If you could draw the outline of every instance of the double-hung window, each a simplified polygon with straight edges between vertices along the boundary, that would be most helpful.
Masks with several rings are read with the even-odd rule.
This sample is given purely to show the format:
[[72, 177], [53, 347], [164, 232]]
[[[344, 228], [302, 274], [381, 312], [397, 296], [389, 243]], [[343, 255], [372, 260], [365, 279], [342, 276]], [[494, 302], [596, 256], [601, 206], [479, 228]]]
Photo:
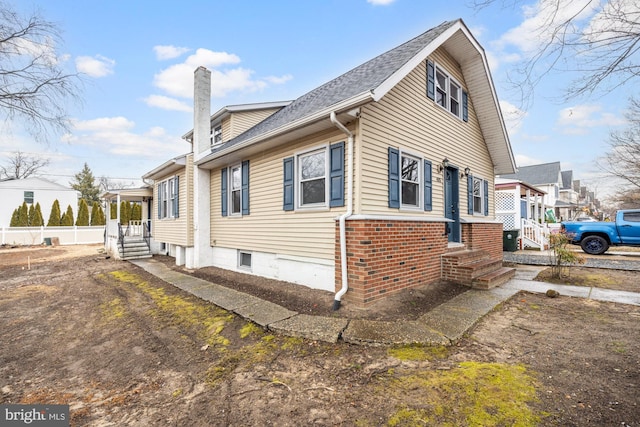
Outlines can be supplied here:
[[249, 215], [249, 160], [230, 167], [226, 167], [221, 170], [221, 216], [238, 216]]
[[173, 218], [179, 218], [179, 177], [176, 176], [160, 182], [157, 184], [158, 204], [158, 219]]
[[218, 124], [213, 130], [211, 138], [212, 145], [214, 145], [218, 144], [222, 142], [222, 126]]
[[401, 153], [401, 205], [409, 207], [420, 207], [420, 160], [412, 156]]
[[469, 175], [467, 179], [468, 191], [468, 215], [481, 215], [488, 216], [488, 198], [489, 194], [488, 185], [488, 181], [471, 175]]
[[231, 204], [230, 213], [232, 215], [236, 215], [241, 214], [241, 209], [242, 205], [241, 194], [242, 184], [241, 175], [241, 164], [230, 168], [230, 200]]
[[325, 148], [324, 149], [304, 154], [298, 156], [298, 167], [299, 193], [298, 197], [300, 207], [325, 206], [327, 197], [326, 192], [327, 158], [327, 152]]
[[34, 202], [34, 192], [32, 191], [24, 191], [24, 202], [27, 204], [33, 204]]
[[430, 61], [427, 61], [427, 96], [437, 104], [465, 122], [468, 121], [468, 95], [456, 81], [444, 70]]
[[339, 207], [344, 206], [344, 142], [338, 142], [322, 148], [298, 154], [283, 160], [283, 210], [290, 211], [297, 209], [331, 207]]
[[405, 153], [394, 147], [388, 147], [388, 200], [390, 208], [399, 208], [420, 209], [426, 211], [432, 211], [432, 163], [417, 156]]

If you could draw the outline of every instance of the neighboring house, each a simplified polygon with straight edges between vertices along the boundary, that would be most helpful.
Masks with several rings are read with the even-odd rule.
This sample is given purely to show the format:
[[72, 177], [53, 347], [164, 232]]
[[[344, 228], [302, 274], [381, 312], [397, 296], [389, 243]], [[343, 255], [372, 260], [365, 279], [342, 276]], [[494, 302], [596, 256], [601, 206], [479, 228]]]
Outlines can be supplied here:
[[[461, 20], [446, 22], [290, 102], [229, 106], [210, 116], [210, 72], [201, 66], [195, 71], [194, 130], [185, 135], [192, 152], [169, 161], [143, 176], [147, 182], [153, 181], [152, 237], [179, 263], [191, 268], [214, 266], [284, 280], [336, 293], [337, 306], [342, 298], [363, 307], [403, 289], [433, 282], [442, 278], [470, 285], [510, 276], [511, 270], [502, 271], [502, 224], [494, 218], [494, 175], [515, 173], [515, 163], [484, 51]], [[489, 266], [482, 274], [478, 266]], [[483, 273], [498, 269], [489, 277]]]
[[61, 213], [64, 213], [69, 205], [72, 207], [75, 218], [78, 210], [78, 192], [75, 190], [42, 178], [33, 177], [22, 179], [11, 179], [0, 181], [0, 198], [3, 202], [0, 206], [0, 227], [9, 227], [13, 211], [25, 202], [30, 206], [39, 203], [45, 224], [47, 223], [53, 203], [57, 199], [59, 202]]
[[574, 184], [573, 173], [572, 169], [567, 171], [561, 171], [561, 186], [559, 190], [559, 198], [556, 203], [555, 214], [558, 221], [572, 220], [581, 214], [581, 206], [579, 202], [579, 191], [576, 191]]
[[528, 184], [534, 186], [546, 194], [544, 208], [555, 210], [556, 205], [560, 198], [560, 189], [562, 186], [561, 167], [560, 162], [552, 162], [550, 163], [518, 167], [517, 172], [512, 174], [499, 174], [499, 178], [507, 180], [517, 180]]

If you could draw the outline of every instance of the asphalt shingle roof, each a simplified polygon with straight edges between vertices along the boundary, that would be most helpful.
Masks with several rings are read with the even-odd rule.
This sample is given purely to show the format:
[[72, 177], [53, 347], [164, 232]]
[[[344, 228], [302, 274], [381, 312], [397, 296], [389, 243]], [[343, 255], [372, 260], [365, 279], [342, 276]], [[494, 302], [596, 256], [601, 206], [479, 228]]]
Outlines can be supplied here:
[[511, 179], [516, 179], [532, 185], [537, 185], [558, 183], [561, 170], [560, 162], [553, 162], [544, 164], [518, 167], [518, 173], [512, 174], [500, 175], [500, 178]]
[[328, 108], [340, 102], [376, 88], [433, 41], [458, 21], [447, 21], [434, 28], [395, 48], [388, 51], [307, 93], [261, 122], [225, 144], [213, 152], [225, 149], [270, 131]]

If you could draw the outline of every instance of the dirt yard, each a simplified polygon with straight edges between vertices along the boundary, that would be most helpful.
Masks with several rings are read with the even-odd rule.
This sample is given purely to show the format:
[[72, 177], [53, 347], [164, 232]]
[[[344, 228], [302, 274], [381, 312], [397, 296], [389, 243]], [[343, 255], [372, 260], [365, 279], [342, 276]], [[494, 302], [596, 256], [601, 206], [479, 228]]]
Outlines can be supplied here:
[[[426, 425], [508, 426], [640, 426], [640, 307], [570, 298], [519, 294], [485, 317], [465, 338], [452, 347], [360, 347], [341, 343], [333, 345], [270, 334], [232, 314], [208, 304], [157, 279], [129, 263], [105, 258], [98, 246], [0, 249], [0, 403], [49, 403], [70, 404], [73, 426], [245, 426], [252, 425], [403, 426]], [[281, 282], [251, 282], [251, 278], [210, 270], [198, 274], [217, 275], [229, 285], [242, 280], [245, 292], [260, 293], [312, 310], [318, 296], [289, 298]], [[435, 305], [460, 291], [419, 289], [383, 309], [386, 317], [402, 321], [402, 307], [419, 306], [428, 311], [427, 294]], [[589, 280], [607, 279], [607, 287], [631, 290], [638, 285], [638, 273], [590, 270]], [[416, 310], [406, 310], [407, 318], [416, 317]], [[359, 317], [377, 317], [360, 311]]]

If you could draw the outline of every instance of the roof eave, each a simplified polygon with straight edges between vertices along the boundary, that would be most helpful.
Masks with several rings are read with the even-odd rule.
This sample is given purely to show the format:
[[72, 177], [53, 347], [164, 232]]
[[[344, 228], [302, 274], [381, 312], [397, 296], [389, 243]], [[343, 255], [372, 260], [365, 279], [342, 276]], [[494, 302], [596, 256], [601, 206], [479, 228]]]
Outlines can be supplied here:
[[155, 168], [151, 171], [142, 176], [142, 180], [151, 179], [156, 179], [160, 177], [165, 176], [183, 168], [186, 167], [186, 160], [187, 154], [174, 158], [166, 162]]

